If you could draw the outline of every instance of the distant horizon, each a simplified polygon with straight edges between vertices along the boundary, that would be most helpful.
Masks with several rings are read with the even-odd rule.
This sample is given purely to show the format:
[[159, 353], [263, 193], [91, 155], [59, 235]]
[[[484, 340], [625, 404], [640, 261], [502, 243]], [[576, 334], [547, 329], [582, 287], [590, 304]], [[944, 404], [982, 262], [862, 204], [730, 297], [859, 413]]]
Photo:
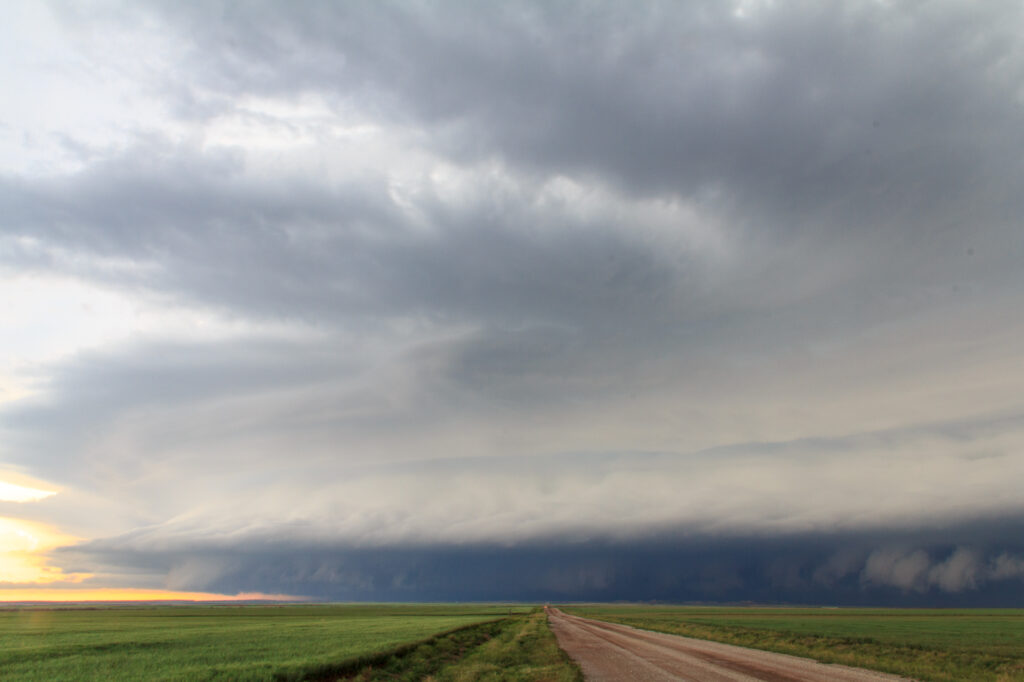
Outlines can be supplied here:
[[588, 605], [613, 606], [639, 606], [722, 609], [729, 608], [808, 610], [887, 610], [910, 611], [926, 610], [961, 611], [1023, 611], [1023, 606], [955, 606], [920, 606], [862, 605], [857, 606], [822, 604], [741, 602], [675, 602], [654, 600], [636, 601], [625, 600], [605, 601], [573, 601], [543, 602], [534, 600], [428, 601], [321, 601], [299, 600], [221, 599], [199, 600], [177, 599], [148, 600], [144, 599], [122, 600], [96, 600], [72, 601], [56, 600], [0, 601], [0, 610], [23, 606], [52, 606], [56, 608], [79, 606], [106, 605], [110, 606], [183, 605], [261, 606], [380, 605], [451, 605], [455, 604], [501, 606]]

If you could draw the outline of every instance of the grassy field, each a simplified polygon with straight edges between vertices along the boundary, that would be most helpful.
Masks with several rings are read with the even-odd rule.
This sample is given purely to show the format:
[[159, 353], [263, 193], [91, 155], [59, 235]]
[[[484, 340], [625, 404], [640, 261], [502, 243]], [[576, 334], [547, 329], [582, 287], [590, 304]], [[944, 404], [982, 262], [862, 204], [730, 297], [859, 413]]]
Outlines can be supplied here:
[[649, 629], [809, 657], [828, 662], [865, 667], [909, 676], [920, 680], [947, 681], [1024, 681], [1024, 610], [823, 609], [579, 605], [563, 608], [570, 613]]
[[399, 656], [394, 656], [362, 669], [354, 676], [343, 678], [360, 682], [373, 682], [385, 680], [396, 682], [571, 682], [582, 682], [582, 673], [558, 647], [556, 640], [547, 626], [545, 614], [538, 610], [527, 616], [501, 620], [458, 631], [423, 644]]
[[329, 679], [331, 674], [351, 668], [352, 663], [428, 639], [447, 631], [530, 611], [528, 607], [461, 605], [294, 605], [285, 606], [188, 606], [75, 609], [32, 608], [0, 611], [0, 676], [6, 682], [37, 680], [238, 680]]

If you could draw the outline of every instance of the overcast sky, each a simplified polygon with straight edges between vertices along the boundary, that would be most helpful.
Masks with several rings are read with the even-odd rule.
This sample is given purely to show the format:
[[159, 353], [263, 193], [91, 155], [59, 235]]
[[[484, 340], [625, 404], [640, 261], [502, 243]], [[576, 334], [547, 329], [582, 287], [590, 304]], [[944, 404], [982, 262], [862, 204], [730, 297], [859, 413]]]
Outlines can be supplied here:
[[1017, 2], [381, 2], [7, 2], [0, 9], [0, 510], [0, 591], [128, 588], [224, 594], [284, 594], [322, 599], [632, 599], [1024, 605], [1024, 8]]

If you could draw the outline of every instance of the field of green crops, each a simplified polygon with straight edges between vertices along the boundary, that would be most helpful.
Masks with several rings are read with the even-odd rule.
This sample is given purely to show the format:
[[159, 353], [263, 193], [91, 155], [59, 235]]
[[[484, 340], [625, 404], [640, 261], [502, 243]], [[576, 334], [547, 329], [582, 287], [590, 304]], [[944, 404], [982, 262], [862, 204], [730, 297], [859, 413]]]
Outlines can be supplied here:
[[354, 662], [458, 628], [530, 611], [528, 607], [438, 604], [434, 605], [144, 606], [92, 608], [29, 608], [0, 611], [0, 677], [6, 682], [37, 680], [259, 680], [324, 678]]
[[[418, 680], [428, 676], [438, 680], [579, 680], [579, 672], [558, 649], [540, 611], [526, 606], [489, 605], [374, 605], [201, 606], [39, 607], [0, 610], [0, 680], [331, 680], [341, 677], [363, 680]], [[687, 635], [897, 673], [922, 680], [1024, 681], [1024, 610], [931, 610], [750, 608], [613, 605], [575, 605], [565, 611], [659, 631]]]
[[947, 681], [962, 680], [1002, 682], [1024, 680], [1024, 610], [827, 609], [696, 607], [605, 605], [582, 605], [563, 608], [569, 613], [650, 629], [814, 658], [822, 661], [871, 668], [908, 676], [922, 680]]

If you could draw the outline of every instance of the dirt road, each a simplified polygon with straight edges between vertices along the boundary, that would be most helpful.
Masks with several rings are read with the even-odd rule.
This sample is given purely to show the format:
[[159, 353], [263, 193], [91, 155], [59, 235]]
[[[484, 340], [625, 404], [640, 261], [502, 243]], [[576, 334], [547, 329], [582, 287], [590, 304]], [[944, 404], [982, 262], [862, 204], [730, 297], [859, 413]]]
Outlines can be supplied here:
[[850, 667], [823, 664], [807, 659], [637, 629], [626, 626], [572, 616], [553, 608], [546, 608], [550, 624], [560, 646], [578, 663], [589, 682], [617, 681], [652, 682], [687, 680], [697, 682], [733, 682], [757, 680], [776, 682], [873, 682], [906, 680], [898, 677]]

